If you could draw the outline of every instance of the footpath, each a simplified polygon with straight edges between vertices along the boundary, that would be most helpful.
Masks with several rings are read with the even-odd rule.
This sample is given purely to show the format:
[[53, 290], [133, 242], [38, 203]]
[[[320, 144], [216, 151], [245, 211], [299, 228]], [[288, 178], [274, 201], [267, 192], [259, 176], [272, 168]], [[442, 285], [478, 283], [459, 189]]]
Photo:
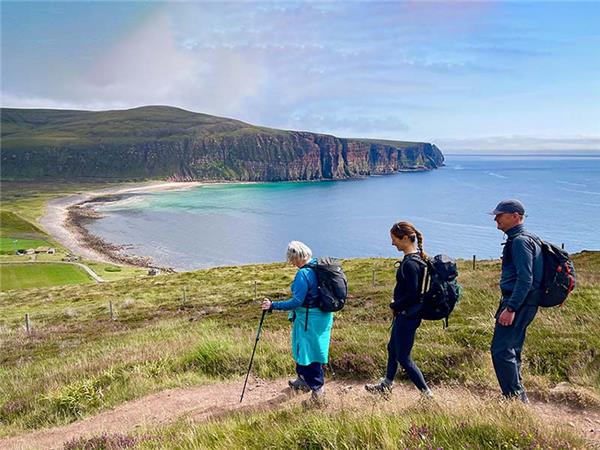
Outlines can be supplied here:
[[[242, 381], [204, 385], [196, 387], [167, 390], [125, 403], [114, 408], [64, 426], [40, 430], [0, 441], [0, 449], [60, 449], [67, 442], [76, 438], [97, 436], [103, 433], [134, 433], [182, 419], [194, 423], [225, 416], [238, 411], [251, 412], [278, 408], [284, 405], [298, 403], [307, 398], [308, 394], [293, 394], [287, 386], [287, 378], [268, 382], [258, 379], [248, 383], [243, 403], [239, 403]], [[527, 408], [544, 423], [568, 427], [584, 436], [589, 443], [589, 448], [600, 448], [600, 411], [576, 408], [563, 404], [533, 400]], [[365, 392], [361, 382], [331, 381], [327, 383], [327, 402], [324, 408], [336, 411], [353, 404], [373, 408], [382, 400]], [[436, 387], [434, 401], [442, 408], [450, 408], [470, 398], [476, 402], [499, 401], [496, 393], [476, 393], [460, 387]], [[412, 386], [398, 384], [390, 401], [410, 405], [423, 400]]]

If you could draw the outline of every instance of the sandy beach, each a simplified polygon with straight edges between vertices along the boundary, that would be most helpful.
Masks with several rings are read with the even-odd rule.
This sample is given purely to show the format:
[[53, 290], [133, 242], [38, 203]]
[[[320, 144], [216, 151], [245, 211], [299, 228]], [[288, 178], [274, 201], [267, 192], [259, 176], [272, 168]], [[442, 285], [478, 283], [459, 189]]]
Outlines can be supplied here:
[[158, 183], [138, 184], [131, 186], [114, 187], [95, 191], [84, 192], [50, 201], [46, 206], [45, 212], [39, 222], [43, 229], [58, 242], [74, 254], [87, 259], [115, 264], [139, 266], [144, 267], [154, 266], [149, 258], [134, 257], [122, 252], [122, 248], [103, 241], [99, 238], [89, 233], [85, 227], [86, 223], [98, 217], [93, 209], [93, 204], [98, 201], [115, 201], [127, 195], [145, 193], [174, 190], [185, 190], [207, 183], [199, 182], [156, 182]]

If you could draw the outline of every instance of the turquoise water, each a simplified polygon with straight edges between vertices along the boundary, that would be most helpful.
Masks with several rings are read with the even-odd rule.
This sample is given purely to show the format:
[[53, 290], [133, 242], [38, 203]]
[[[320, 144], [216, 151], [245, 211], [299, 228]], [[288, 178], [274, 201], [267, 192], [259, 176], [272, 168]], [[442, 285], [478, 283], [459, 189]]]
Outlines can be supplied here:
[[584, 156], [495, 156], [447, 155], [446, 167], [431, 172], [398, 174], [357, 180], [295, 183], [273, 183], [201, 186], [187, 191], [141, 194], [105, 208], [106, 217], [93, 223], [89, 230], [109, 242], [129, 246], [128, 253], [153, 257], [156, 264], [181, 270], [246, 263], [282, 261], [286, 245], [291, 240], [301, 240], [308, 244], [316, 254], [340, 257], [398, 256], [389, 239], [389, 229], [396, 220], [408, 220], [414, 223], [425, 235], [425, 249], [431, 254], [444, 253], [457, 257], [498, 258], [504, 235], [495, 228], [492, 216], [486, 215], [502, 198], [520, 198], [527, 208], [526, 226], [544, 239], [564, 244], [568, 251], [575, 252], [584, 249], [600, 249], [600, 154]]

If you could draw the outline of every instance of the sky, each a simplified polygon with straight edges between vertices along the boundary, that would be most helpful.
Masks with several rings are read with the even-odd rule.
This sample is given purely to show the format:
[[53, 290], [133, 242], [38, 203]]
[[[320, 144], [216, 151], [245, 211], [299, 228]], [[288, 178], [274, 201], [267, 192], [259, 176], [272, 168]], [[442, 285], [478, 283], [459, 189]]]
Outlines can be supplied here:
[[327, 133], [342, 137], [362, 137], [433, 142], [445, 151], [477, 150], [600, 150], [600, 2], [479, 1], [399, 1], [393, 2], [141, 2], [1, 2], [1, 104], [5, 107], [80, 109], [92, 110], [123, 109], [146, 105], [170, 105], [198, 112], [233, 118], [268, 127]]

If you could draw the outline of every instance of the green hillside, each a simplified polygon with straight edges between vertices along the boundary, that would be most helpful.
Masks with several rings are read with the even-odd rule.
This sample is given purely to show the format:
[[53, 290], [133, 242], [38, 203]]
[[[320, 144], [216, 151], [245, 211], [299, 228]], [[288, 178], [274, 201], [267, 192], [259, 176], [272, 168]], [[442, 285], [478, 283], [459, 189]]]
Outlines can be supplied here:
[[[0, 437], [29, 430], [69, 422], [147, 394], [178, 386], [187, 386], [227, 379], [239, 379], [245, 372], [260, 311], [253, 298], [255, 281], [258, 297], [285, 298], [295, 271], [281, 264], [217, 268], [187, 273], [123, 280], [109, 283], [11, 291], [0, 295], [1, 360], [0, 381], [4, 398], [0, 410]], [[541, 311], [529, 330], [524, 357], [524, 381], [534, 398], [552, 398], [594, 408], [599, 406], [600, 329], [596, 324], [600, 311], [600, 252], [585, 252], [574, 256], [580, 284], [565, 306]], [[460, 279], [465, 293], [446, 330], [440, 322], [426, 322], [420, 329], [413, 357], [435, 387], [459, 385], [470, 389], [497, 390], [489, 355], [500, 265], [498, 261], [486, 261], [473, 270], [469, 262], [460, 262]], [[316, 420], [326, 437], [330, 427], [343, 427], [342, 441], [351, 447], [362, 439], [372, 439], [373, 446], [406, 431], [407, 422], [429, 420], [435, 430], [453, 431], [477, 448], [497, 448], [514, 437], [522, 445], [529, 441], [519, 436], [519, 424], [499, 418], [498, 408], [481, 407], [481, 414], [466, 421], [465, 412], [434, 411], [425, 407], [407, 412], [406, 420], [398, 421], [393, 412], [373, 416], [357, 413], [353, 416], [311, 414], [296, 424], [294, 408], [272, 415], [225, 418], [221, 425], [208, 425], [194, 431], [195, 448], [207, 448], [207, 436], [220, 436], [226, 429], [236, 446], [242, 441], [255, 420], [277, 420], [288, 424], [291, 436], [303, 436], [303, 426]], [[383, 374], [390, 320], [387, 304], [394, 282], [394, 268], [392, 259], [347, 260], [344, 264], [350, 283], [350, 304], [335, 318], [328, 378], [358, 380], [373, 379]], [[289, 353], [289, 323], [283, 313], [267, 317], [253, 371], [260, 378], [271, 379], [293, 374], [293, 363]], [[523, 416], [524, 429], [533, 436], [545, 430], [529, 420], [526, 412], [508, 406], [501, 410]], [[23, 335], [23, 314], [29, 313], [33, 330], [30, 336]], [[277, 428], [272, 437], [285, 449], [284, 429]], [[558, 395], [552, 389], [559, 382], [569, 382], [570, 389]], [[257, 449], [268, 435], [251, 434]], [[377, 437], [368, 435], [368, 422], [378, 428]], [[109, 320], [109, 300], [113, 304], [115, 320]], [[357, 428], [353, 433], [345, 426], [350, 418]], [[477, 447], [480, 438], [491, 445]], [[497, 425], [498, 432], [485, 431]], [[372, 285], [373, 269], [377, 283]], [[466, 424], [460, 432], [461, 420]]]
[[2, 129], [2, 180], [79, 180], [116, 181], [154, 179], [263, 181], [335, 179], [387, 173], [403, 170], [431, 170], [443, 165], [443, 155], [436, 146], [428, 143], [336, 138], [329, 135], [273, 129], [251, 125], [240, 121], [197, 113], [166, 106], [149, 106], [119, 111], [82, 111], [2, 108], [0, 112]]

